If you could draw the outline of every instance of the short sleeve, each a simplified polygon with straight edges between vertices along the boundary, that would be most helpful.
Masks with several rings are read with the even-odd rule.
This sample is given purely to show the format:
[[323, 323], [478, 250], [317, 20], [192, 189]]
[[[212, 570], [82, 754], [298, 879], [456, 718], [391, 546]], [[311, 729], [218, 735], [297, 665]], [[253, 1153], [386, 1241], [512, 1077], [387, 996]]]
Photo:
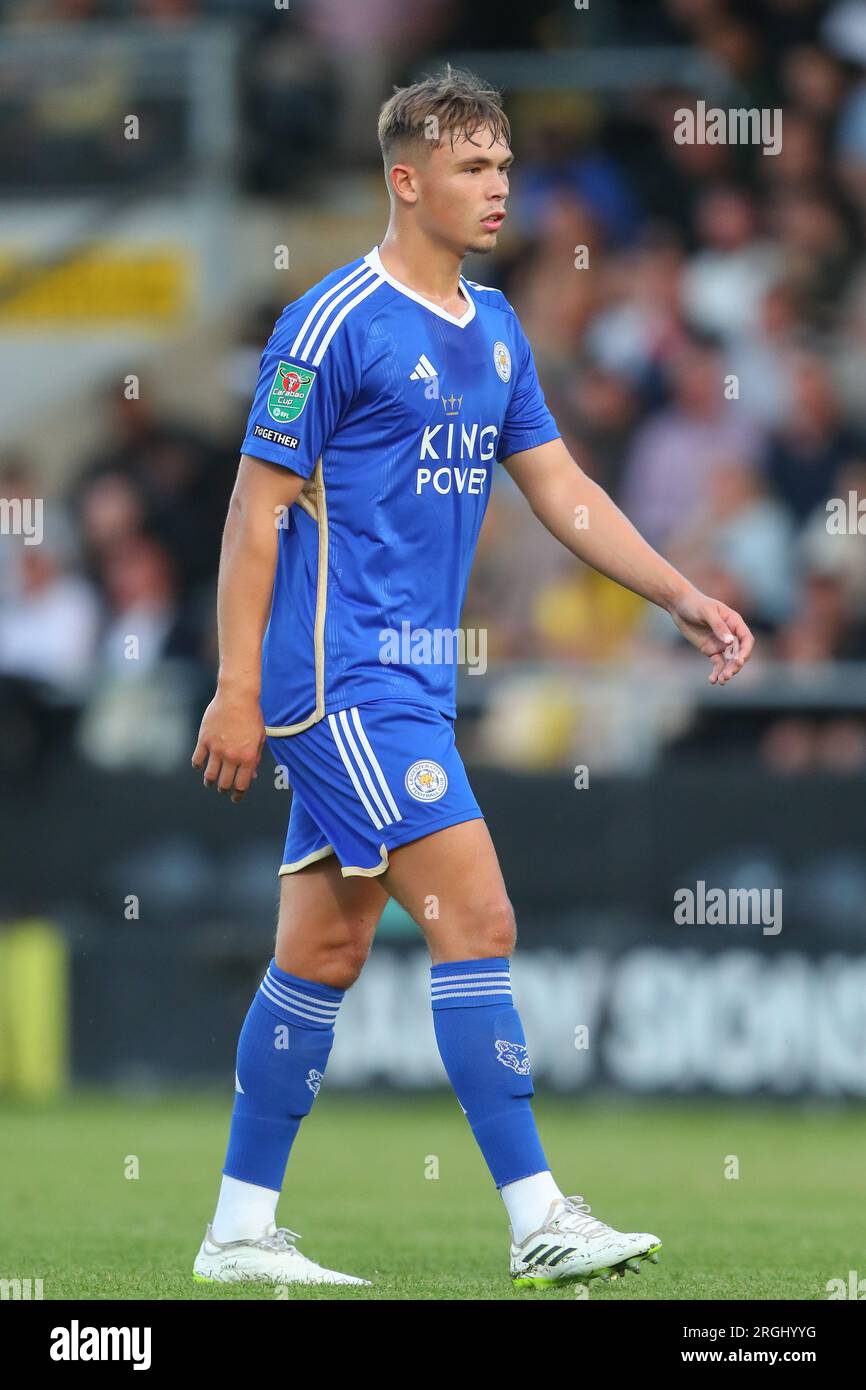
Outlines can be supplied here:
[[351, 357], [351, 342], [343, 324], [321, 353], [313, 348], [306, 357], [296, 347], [309, 311], [303, 299], [285, 308], [261, 356], [258, 380], [241, 452], [284, 466], [308, 479], [355, 392], [355, 372]]
[[516, 315], [514, 319], [516, 346], [512, 375], [513, 386], [497, 451], [497, 459], [502, 460], [514, 454], [560, 437], [560, 432], [547, 406], [538, 379], [531, 348]]

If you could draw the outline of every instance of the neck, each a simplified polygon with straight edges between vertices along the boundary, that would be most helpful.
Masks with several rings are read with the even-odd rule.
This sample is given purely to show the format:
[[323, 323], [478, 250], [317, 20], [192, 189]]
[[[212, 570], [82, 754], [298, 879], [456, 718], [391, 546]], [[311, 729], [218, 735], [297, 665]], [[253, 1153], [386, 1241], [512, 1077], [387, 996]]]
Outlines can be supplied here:
[[385, 269], [396, 279], [427, 299], [443, 305], [461, 297], [459, 285], [463, 256], [415, 228], [398, 228], [392, 220], [379, 247], [379, 255]]

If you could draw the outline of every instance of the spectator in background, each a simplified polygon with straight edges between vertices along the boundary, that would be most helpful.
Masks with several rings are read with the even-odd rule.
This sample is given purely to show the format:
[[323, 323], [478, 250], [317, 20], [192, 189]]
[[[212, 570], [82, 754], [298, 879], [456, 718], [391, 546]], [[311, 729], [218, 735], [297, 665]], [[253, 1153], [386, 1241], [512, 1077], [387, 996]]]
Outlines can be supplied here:
[[78, 748], [91, 761], [105, 768], [145, 768], [149, 771], [169, 771], [181, 765], [191, 731], [199, 674], [196, 663], [200, 639], [180, 602], [176, 566], [159, 538], [145, 533], [132, 536], [103, 552], [101, 576], [109, 608], [94, 668], [93, 692], [78, 728]]
[[766, 633], [776, 630], [797, 608], [798, 596], [793, 525], [788, 509], [767, 493], [756, 470], [743, 468], [735, 464], [719, 466], [709, 479], [704, 510], [691, 529], [674, 538], [669, 558], [677, 567], [693, 576], [693, 582], [707, 592], [719, 592], [724, 602], [737, 605], [753, 629]]
[[866, 392], [863, 387], [866, 380], [866, 268], [862, 268], [840, 308], [835, 334], [830, 346], [834, 377], [840, 397], [840, 406], [845, 418], [859, 434], [866, 430]]
[[[794, 556], [803, 572], [833, 577], [840, 582], [845, 606], [845, 627], [835, 654], [841, 659], [866, 657], [866, 507], [866, 463], [861, 456], [842, 467], [831, 483], [828, 497], [820, 500], [807, 520], [799, 537], [799, 553]], [[828, 501], [839, 499], [850, 514], [852, 502], [856, 513], [856, 530], [849, 526], [840, 533], [837, 527], [829, 525]]]
[[161, 538], [176, 560], [180, 593], [184, 599], [208, 584], [216, 573], [221, 532], [237, 464], [236, 455], [187, 426], [158, 419], [151, 389], [130, 400], [123, 391], [112, 387], [105, 399], [111, 413], [113, 439], [79, 476], [71, 500], [81, 513], [84, 530], [121, 527], [128, 533], [146, 526]]
[[841, 0], [831, 7], [822, 24], [823, 38], [828, 48], [849, 64], [856, 77], [842, 101], [836, 133], [835, 148], [839, 178], [862, 215], [866, 212], [866, 78], [862, 75], [866, 62], [866, 12], [859, 0]]
[[[572, 574], [577, 566], [574, 558], [541, 526], [529, 522], [525, 499], [506, 471], [497, 469], [487, 514], [480, 534], [462, 618], [463, 626], [472, 629], [482, 629], [487, 633], [488, 659], [491, 663], [537, 658], [543, 654], [544, 644], [537, 623], [536, 605], [539, 592], [549, 585]], [[518, 534], [520, 545], [513, 544]]]
[[28, 544], [19, 536], [3, 536], [3, 549], [14, 549], [17, 558], [15, 587], [0, 601], [0, 675], [25, 680], [42, 687], [42, 699], [74, 704], [82, 698], [89, 684], [100, 618], [99, 600], [91, 585], [74, 570], [75, 548], [71, 530], [62, 513], [49, 502], [43, 510], [43, 537], [39, 544]]
[[791, 407], [786, 420], [771, 436], [763, 461], [765, 474], [775, 493], [788, 507], [798, 523], [803, 523], [813, 508], [824, 503], [829, 496], [834, 476], [858, 451], [858, 440], [842, 419], [839, 399], [827, 364], [817, 352], [798, 351], [791, 361], [792, 392]]
[[521, 104], [521, 126], [527, 133], [526, 147], [516, 168], [514, 184], [514, 205], [517, 224], [528, 237], [543, 218], [550, 199], [574, 200], [583, 205], [602, 232], [606, 243], [612, 246], [628, 244], [633, 240], [639, 225], [639, 211], [630, 186], [616, 162], [604, 153], [593, 139], [592, 119], [580, 97], [568, 93], [559, 98], [548, 93], [534, 105], [525, 99]]
[[779, 189], [768, 212], [785, 278], [795, 287], [807, 325], [824, 330], [832, 324], [842, 295], [857, 269], [856, 246], [851, 237], [845, 213], [838, 199], [815, 187]]
[[615, 497], [619, 497], [623, 460], [639, 414], [639, 396], [628, 376], [604, 368], [591, 360], [581, 363], [565, 383], [551, 394], [549, 403], [570, 451], [589, 475]]
[[681, 240], [671, 228], [659, 224], [646, 229], [635, 248], [629, 253], [618, 257], [606, 282], [607, 300], [587, 328], [586, 345], [591, 355], [602, 367], [627, 378], [639, 394], [643, 405], [651, 407], [662, 403], [666, 393], [666, 380], [671, 363], [687, 343], [687, 333], [681, 313], [682, 276], [685, 263]]
[[450, 24], [457, 6], [455, 0], [415, 0], [408, 6], [401, 0], [368, 0], [362, 5], [348, 4], [343, 0], [302, 0], [298, 11], [305, 31], [338, 67], [339, 121], [337, 136], [342, 153], [350, 161], [369, 158], [376, 145], [374, 138], [379, 108], [393, 73], [409, 65], [417, 54], [428, 53]]
[[[76, 570], [75, 537], [58, 503], [43, 500], [39, 543], [25, 543], [24, 535], [4, 534], [0, 539], [0, 704], [0, 775], [28, 780], [51, 752], [67, 755], [69, 739], [82, 701], [89, 690], [101, 611], [97, 593]], [[42, 490], [27, 470], [6, 470], [6, 498], [11, 495], [10, 481], [16, 477], [23, 497], [36, 498]]]
[[703, 331], [728, 340], [755, 327], [757, 305], [781, 270], [778, 249], [758, 234], [757, 213], [753, 198], [743, 189], [732, 185], [720, 184], [710, 188], [700, 200], [697, 211], [697, 234], [701, 248], [690, 260], [683, 277], [683, 309], [685, 317]]
[[793, 351], [802, 332], [797, 296], [794, 287], [782, 280], [768, 288], [759, 303], [756, 323], [752, 331], [740, 333], [731, 344], [731, 368], [739, 383], [741, 407], [757, 425], [768, 430], [779, 428], [788, 417], [793, 398], [793, 386], [791, 364]]
[[653, 545], [665, 553], [678, 534], [696, 523], [707, 507], [714, 473], [735, 459], [743, 468], [756, 465], [762, 436], [741, 411], [732, 410], [724, 395], [723, 362], [716, 342], [696, 337], [677, 356], [672, 371], [672, 405], [652, 415], [637, 429], [624, 471], [622, 505], [628, 516]]
[[137, 534], [109, 547], [102, 555], [101, 576], [108, 606], [108, 619], [101, 640], [98, 660], [102, 671], [135, 680], [151, 671], [163, 657], [176, 656], [193, 659], [196, 653], [196, 645], [185, 625], [179, 597], [176, 563], [163, 543], [153, 535]]
[[[507, 272], [505, 290], [531, 342], [538, 370], [547, 377], [573, 368], [577, 347], [601, 301], [606, 274], [603, 234], [588, 205], [571, 195], [559, 192], [550, 195], [543, 204], [533, 242], [521, 248], [519, 259]], [[589, 247], [595, 272], [591, 275], [575, 265], [575, 248]]]
[[92, 477], [78, 492], [78, 521], [86, 562], [92, 573], [99, 575], [104, 558], [113, 547], [125, 545], [134, 539], [141, 531], [145, 523], [147, 508], [146, 499], [141, 489], [129, 474], [115, 470], [106, 471]]
[[[844, 73], [838, 61], [828, 52], [813, 42], [793, 46], [784, 53], [780, 65], [784, 99], [787, 106], [814, 120], [825, 143], [831, 138], [836, 125], [845, 87]], [[787, 130], [788, 114], [786, 110], [785, 121]]]

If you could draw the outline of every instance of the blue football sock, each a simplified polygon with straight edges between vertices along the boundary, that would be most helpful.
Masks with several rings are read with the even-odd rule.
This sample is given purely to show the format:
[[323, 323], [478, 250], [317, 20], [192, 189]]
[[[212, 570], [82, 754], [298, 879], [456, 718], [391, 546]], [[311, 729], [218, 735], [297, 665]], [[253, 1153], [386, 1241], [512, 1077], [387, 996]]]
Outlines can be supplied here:
[[433, 1018], [438, 1047], [448, 1076], [498, 1188], [550, 1168], [540, 1142], [530, 1104], [533, 1089], [529, 1059], [520, 1018], [512, 1002], [508, 957], [447, 962], [431, 968]]
[[321, 1082], [334, 1037], [334, 1022], [345, 991], [283, 972], [273, 959], [246, 1017], [238, 1042], [234, 1107], [223, 1173], [233, 1178], [277, 1191], [281, 1189], [289, 1153], [302, 1119], [310, 1110]]

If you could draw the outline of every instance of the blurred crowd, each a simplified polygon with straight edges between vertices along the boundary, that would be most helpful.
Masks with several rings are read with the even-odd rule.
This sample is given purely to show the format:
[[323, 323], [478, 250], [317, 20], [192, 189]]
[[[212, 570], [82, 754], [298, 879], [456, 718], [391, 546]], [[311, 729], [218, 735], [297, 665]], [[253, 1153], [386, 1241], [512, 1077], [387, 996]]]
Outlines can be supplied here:
[[[676, 110], [695, 105], [696, 90], [670, 82], [609, 93], [505, 93], [517, 159], [502, 249], [466, 264], [469, 277], [504, 290], [530, 339], [547, 399], [573, 456], [615, 499], [648, 539], [701, 588], [740, 610], [760, 639], [760, 659], [794, 671], [819, 662], [866, 661], [866, 516], [858, 533], [856, 508], [866, 488], [866, 2], [671, 0], [653, 6], [620, 0], [610, 42], [681, 46], [719, 73], [725, 106], [760, 106], [783, 111], [781, 151], [771, 156], [758, 146], [675, 142]], [[215, 665], [214, 584], [222, 525], [261, 347], [282, 304], [260, 305], [240, 327], [233, 357], [238, 406], [236, 433], [216, 441], [155, 416], [143, 401], [111, 396], [112, 442], [103, 457], [84, 462], [44, 545], [18, 548], [0, 567], [0, 667], [7, 706], [17, 710], [23, 682], [49, 689], [57, 709], [86, 709], [77, 726], [83, 749], [104, 762], [129, 757], [129, 710], [155, 712], [176, 737], [138, 742], [141, 762], [186, 748], [189, 703], [205, 698]], [[686, 660], [674, 626], [635, 597], [578, 564], [532, 517], [507, 475], [498, 473], [462, 621], [487, 630], [489, 664], [578, 662], [605, 671]], [[378, 155], [356, 114], [412, 76], [414, 55], [477, 36], [487, 5], [470, 20], [459, 5], [378, 3], [358, 8], [319, 0], [297, 7], [305, 41], [330, 65], [341, 46], [377, 47], [378, 59], [325, 137], [343, 149], [365, 131], [362, 157], [374, 166]], [[490, 716], [477, 732], [475, 752], [502, 760], [519, 744], [524, 766], [552, 762], [603, 733], [602, 714], [578, 713], [562, 687], [525, 686], [520, 678], [490, 690]], [[760, 753], [772, 767], [866, 766], [866, 739], [860, 719], [830, 705], [821, 718], [807, 710], [767, 719], [753, 734]], [[296, 55], [288, 44], [264, 58], [257, 137], [291, 127]], [[542, 4], [521, 40], [538, 48], [574, 41], [577, 19]], [[40, 495], [24, 458], [2, 464], [0, 497]], [[163, 18], [226, 8], [177, 0], [142, 0], [140, 11]], [[853, 499], [846, 531], [827, 525], [829, 499]], [[58, 8], [73, 18], [109, 10], [100, 0], [69, 0]], [[506, 6], [501, 43], [517, 46], [519, 19]], [[136, 661], [124, 658], [121, 640], [132, 631], [141, 637]], [[18, 16], [39, 9], [39, 0], [22, 0], [2, 12]], [[306, 64], [304, 82], [317, 84], [317, 68]], [[141, 680], [159, 665], [159, 683]]]
[[[646, 537], [705, 591], [741, 610], [760, 640], [758, 661], [791, 669], [866, 658], [866, 517], [858, 530], [860, 500], [866, 513], [866, 4], [789, 2], [738, 7], [719, 0], [673, 0], [656, 14], [687, 36], [692, 50], [722, 65], [732, 82], [730, 106], [766, 106], [783, 112], [781, 151], [765, 155], [759, 146], [676, 143], [676, 110], [695, 106], [695, 92], [675, 87], [633, 92], [612, 107], [567, 97], [531, 121], [512, 110], [518, 129], [509, 250], [476, 276], [505, 290], [530, 338], [548, 401], [574, 457], [611, 494]], [[578, 659], [611, 667], [639, 659], [650, 666], [682, 646], [673, 625], [570, 559], [564, 549], [528, 520], [516, 489], [501, 485], [482, 543], [466, 621], [489, 627], [492, 658]], [[828, 702], [820, 717], [801, 709], [752, 731], [768, 764], [782, 768], [866, 766], [866, 737], [861, 720]], [[495, 756], [531, 726], [539, 730], [526, 761], [560, 757], [562, 740], [538, 714], [552, 703], [524, 685], [502, 693], [503, 711], [489, 750]], [[844, 530], [827, 513], [831, 498], [845, 503]], [[604, 726], [584, 716], [585, 746], [598, 747], [589, 735]], [[568, 269], [584, 246], [586, 268]]]

